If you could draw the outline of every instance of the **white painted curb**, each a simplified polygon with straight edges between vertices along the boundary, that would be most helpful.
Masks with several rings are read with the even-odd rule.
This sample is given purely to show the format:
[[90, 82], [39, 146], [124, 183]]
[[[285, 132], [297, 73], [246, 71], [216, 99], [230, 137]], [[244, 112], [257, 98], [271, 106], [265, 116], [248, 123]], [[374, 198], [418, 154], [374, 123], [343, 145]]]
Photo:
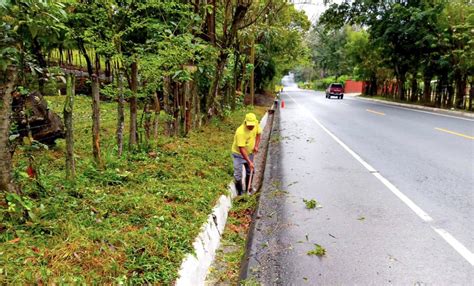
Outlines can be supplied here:
[[236, 196], [235, 188], [234, 187], [232, 182], [229, 186], [229, 195], [222, 195], [213, 209], [206, 222], [203, 226], [202, 230], [193, 243], [194, 251], [195, 255], [189, 253], [185, 258], [178, 273], [179, 278], [176, 282], [176, 286], [199, 285], [203, 285], [209, 268], [214, 260], [216, 251], [219, 248], [221, 235], [224, 230], [228, 214], [232, 204], [232, 198]]
[[[204, 284], [209, 268], [214, 260], [217, 251], [220, 245], [220, 239], [225, 227], [229, 211], [232, 205], [232, 199], [237, 195], [233, 182], [231, 182], [228, 187], [229, 194], [223, 195], [218, 199], [216, 206], [213, 209], [207, 220], [202, 227], [201, 231], [193, 243], [194, 254], [187, 254], [181, 265], [175, 285], [178, 286], [186, 286], [190, 285], [195, 286]], [[260, 122], [262, 129], [265, 127], [268, 116], [267, 112]]]

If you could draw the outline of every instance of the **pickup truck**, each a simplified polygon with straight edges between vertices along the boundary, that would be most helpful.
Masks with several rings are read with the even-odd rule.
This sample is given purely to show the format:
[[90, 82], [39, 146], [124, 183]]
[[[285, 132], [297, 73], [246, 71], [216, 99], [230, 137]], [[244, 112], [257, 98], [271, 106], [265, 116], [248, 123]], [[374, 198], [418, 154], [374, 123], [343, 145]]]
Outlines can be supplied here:
[[340, 83], [331, 83], [327, 89], [326, 90], [326, 98], [330, 98], [332, 96], [336, 96], [340, 99], [343, 99], [344, 93], [344, 89], [342, 84]]

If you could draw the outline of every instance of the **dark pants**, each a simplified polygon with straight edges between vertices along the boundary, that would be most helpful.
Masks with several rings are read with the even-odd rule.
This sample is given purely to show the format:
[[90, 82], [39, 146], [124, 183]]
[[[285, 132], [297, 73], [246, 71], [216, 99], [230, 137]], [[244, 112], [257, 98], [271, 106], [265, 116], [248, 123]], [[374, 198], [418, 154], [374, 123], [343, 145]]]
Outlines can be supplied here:
[[[250, 168], [247, 162], [241, 155], [237, 154], [233, 153], [235, 154], [232, 154], [233, 159], [234, 173], [234, 180], [237, 181], [242, 181], [242, 166], [246, 167], [245, 168], [247, 178], [248, 177], [250, 176]], [[253, 162], [254, 157], [253, 154], [249, 154], [249, 159]]]
[[[243, 171], [242, 166], [246, 167], [245, 168], [246, 176], [246, 180], [245, 184], [246, 188], [245, 192], [251, 191], [250, 190], [249, 181], [251, 172], [249, 166], [247, 162], [241, 155], [237, 154], [232, 154], [233, 159], [234, 171], [234, 176], [236, 191], [237, 189], [237, 194], [240, 195], [244, 193], [242, 178], [243, 180]], [[254, 157], [253, 154], [249, 154], [249, 159], [253, 162]]]

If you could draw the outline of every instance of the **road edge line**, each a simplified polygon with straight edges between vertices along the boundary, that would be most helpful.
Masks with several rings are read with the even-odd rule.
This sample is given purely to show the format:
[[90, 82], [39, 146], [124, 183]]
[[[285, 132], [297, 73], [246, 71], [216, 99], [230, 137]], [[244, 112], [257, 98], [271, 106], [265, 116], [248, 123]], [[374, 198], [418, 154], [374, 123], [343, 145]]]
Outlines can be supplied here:
[[453, 248], [462, 256], [473, 266], [474, 266], [474, 254], [461, 243], [453, 236], [450, 233], [443, 229], [431, 226], [432, 229], [437, 233]]

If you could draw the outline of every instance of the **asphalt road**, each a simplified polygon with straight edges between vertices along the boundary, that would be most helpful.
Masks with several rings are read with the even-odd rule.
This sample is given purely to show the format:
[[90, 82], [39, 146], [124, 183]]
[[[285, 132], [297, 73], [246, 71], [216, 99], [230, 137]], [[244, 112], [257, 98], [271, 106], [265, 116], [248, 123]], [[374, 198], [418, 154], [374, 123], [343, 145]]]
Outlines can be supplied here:
[[[370, 102], [347, 96], [342, 100], [325, 98], [324, 93], [298, 90], [290, 78], [284, 78], [285, 90], [281, 97], [286, 106], [280, 110], [277, 134], [273, 134], [273, 151], [270, 155], [266, 182], [253, 232], [247, 275], [266, 285], [474, 285], [474, 119], [429, 113]], [[307, 254], [319, 244], [327, 251], [322, 257]], [[303, 200], [315, 199], [321, 206], [315, 209], [306, 209]]]

